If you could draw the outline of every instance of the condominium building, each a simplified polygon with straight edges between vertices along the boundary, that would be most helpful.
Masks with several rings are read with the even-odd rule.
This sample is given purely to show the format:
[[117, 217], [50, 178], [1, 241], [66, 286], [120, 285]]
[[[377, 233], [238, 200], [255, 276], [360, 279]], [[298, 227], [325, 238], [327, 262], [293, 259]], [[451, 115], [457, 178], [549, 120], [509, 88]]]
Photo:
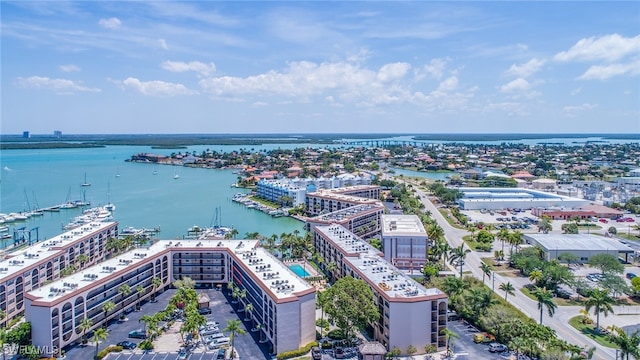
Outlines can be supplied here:
[[401, 269], [415, 270], [419, 272], [422, 267], [427, 261], [426, 256], [428, 248], [428, 237], [425, 228], [417, 215], [382, 215], [381, 220], [382, 224], [381, 239], [385, 259]]
[[[26, 296], [26, 320], [32, 323], [32, 341], [34, 345], [52, 349], [59, 349], [78, 341], [82, 337], [81, 320], [87, 317], [93, 321], [93, 330], [154, 293], [153, 278], [161, 279], [161, 287], [168, 287], [173, 281], [187, 277], [194, 279], [197, 285], [223, 285], [231, 281], [241, 290], [246, 290], [246, 297], [239, 300], [244, 304], [253, 303], [251, 318], [255, 325], [261, 324], [261, 338], [271, 343], [275, 352], [293, 350], [305, 345], [315, 339], [315, 289], [264, 249], [258, 247], [259, 240], [197, 240], [175, 241], [161, 240], [148, 247], [133, 250], [31, 291]], [[108, 313], [103, 310], [103, 304], [109, 301], [116, 303], [118, 308]], [[126, 295], [118, 291], [124, 284], [134, 291]]]
[[322, 190], [306, 194], [305, 209], [309, 216], [315, 216], [333, 212], [354, 206], [365, 204], [374, 204], [379, 203], [380, 191], [380, 186], [353, 186], [341, 188]]
[[34, 244], [24, 249], [4, 254], [0, 264], [0, 308], [5, 312], [6, 316], [0, 320], [3, 323], [25, 312], [25, 305], [24, 298], [26, 293], [39, 288], [45, 284], [59, 279], [63, 270], [72, 266], [89, 266], [105, 258], [108, 253], [106, 247], [107, 239], [117, 237], [118, 231], [118, 222], [93, 222], [46, 240]]
[[258, 196], [264, 199], [278, 203], [282, 203], [284, 198], [288, 198], [293, 206], [304, 204], [306, 194], [322, 190], [328, 190], [333, 189], [338, 191], [338, 193], [377, 199], [380, 197], [380, 187], [376, 186], [371, 186], [371, 176], [357, 176], [350, 174], [343, 174], [330, 178], [306, 178], [284, 179], [262, 179], [258, 182], [256, 191]]
[[380, 232], [381, 217], [384, 215], [384, 205], [378, 201], [374, 203], [358, 205], [346, 208], [325, 214], [306, 219], [305, 227], [308, 232], [315, 226], [337, 224], [341, 225], [350, 231], [364, 238], [368, 238]]
[[433, 345], [439, 348], [446, 346], [446, 338], [441, 332], [447, 326], [447, 295], [437, 288], [425, 288], [383, 258], [383, 254], [363, 240], [340, 225], [329, 225], [327, 226], [315, 226], [313, 229], [315, 249], [324, 257], [323, 267], [328, 268], [327, 264], [335, 264], [331, 269], [332, 275], [337, 278], [348, 276], [363, 280], [371, 287], [380, 315], [379, 320], [371, 325], [375, 339], [383, 344], [389, 350], [395, 346], [404, 351], [411, 344], [422, 354], [426, 345]]

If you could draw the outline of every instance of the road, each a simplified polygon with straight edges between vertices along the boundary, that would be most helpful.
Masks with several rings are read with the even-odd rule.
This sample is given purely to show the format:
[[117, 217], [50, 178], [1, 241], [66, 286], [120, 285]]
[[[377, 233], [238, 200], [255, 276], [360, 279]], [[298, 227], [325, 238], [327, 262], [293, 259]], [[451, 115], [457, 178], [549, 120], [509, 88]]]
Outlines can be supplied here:
[[[597, 350], [593, 359], [616, 359], [616, 354], [615, 349], [604, 347], [598, 344], [594, 341], [586, 337], [568, 324], [568, 320], [574, 316], [579, 315], [578, 311], [581, 307], [571, 306], [559, 306], [556, 311], [553, 317], [549, 317], [545, 310], [543, 324], [548, 326], [555, 330], [558, 337], [573, 344], [587, 348], [596, 347]], [[425, 211], [430, 211], [433, 217], [443, 229], [445, 237], [451, 247], [457, 247], [464, 243], [462, 237], [470, 234], [465, 229], [458, 229], [450, 225], [434, 204], [428, 199], [428, 195], [423, 191], [415, 187], [417, 196], [418, 195], [425, 206]], [[526, 315], [539, 322], [540, 312], [535, 301], [525, 296], [513, 296], [508, 298], [509, 303]], [[476, 278], [482, 280], [483, 277], [480, 269], [481, 257], [477, 252], [473, 251], [466, 256], [463, 271], [469, 272]], [[494, 273], [494, 277], [495, 285], [494, 292], [503, 298], [504, 294], [498, 290], [499, 284], [515, 280], [511, 277], [506, 277]], [[490, 282], [489, 286], [491, 289], [492, 285]]]

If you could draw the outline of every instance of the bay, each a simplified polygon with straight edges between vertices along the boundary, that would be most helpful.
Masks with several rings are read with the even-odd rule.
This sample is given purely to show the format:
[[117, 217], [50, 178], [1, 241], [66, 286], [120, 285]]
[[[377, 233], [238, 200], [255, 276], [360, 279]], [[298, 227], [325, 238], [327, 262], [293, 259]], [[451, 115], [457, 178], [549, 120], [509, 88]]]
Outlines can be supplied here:
[[[235, 193], [249, 191], [229, 186], [237, 181], [237, 175], [231, 170], [204, 169], [175, 166], [125, 162], [133, 153], [148, 152], [167, 155], [175, 151], [167, 150], [153, 150], [149, 147], [131, 146], [110, 146], [103, 148], [79, 149], [7, 150], [1, 152], [2, 178], [0, 182], [0, 213], [7, 213], [60, 204], [67, 200], [86, 199], [94, 206], [103, 205], [110, 201], [115, 204], [114, 219], [120, 223], [120, 230], [130, 226], [138, 228], [160, 228], [159, 239], [177, 239], [186, 234], [188, 228], [197, 225], [201, 227], [219, 225], [237, 228], [240, 237], [247, 233], [257, 232], [266, 236], [302, 230], [304, 226], [300, 221], [286, 217], [274, 218], [255, 209], [249, 209], [230, 200]], [[78, 208], [46, 213], [42, 216], [10, 224], [10, 233], [21, 227], [38, 233], [39, 240], [47, 239], [63, 232], [61, 227], [83, 211]], [[218, 151], [231, 151], [240, 147], [214, 147]], [[190, 147], [187, 151], [201, 151], [199, 147]], [[80, 186], [85, 180], [85, 174], [89, 186]], [[174, 179], [175, 174], [179, 174], [179, 179]]]

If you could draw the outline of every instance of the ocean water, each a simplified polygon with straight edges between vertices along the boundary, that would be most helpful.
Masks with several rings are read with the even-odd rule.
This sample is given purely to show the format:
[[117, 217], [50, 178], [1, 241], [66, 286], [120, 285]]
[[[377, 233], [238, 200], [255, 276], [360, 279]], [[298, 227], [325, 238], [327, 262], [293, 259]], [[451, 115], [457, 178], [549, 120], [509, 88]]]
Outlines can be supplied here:
[[[84, 199], [91, 201], [92, 206], [103, 205], [110, 201], [115, 204], [114, 220], [119, 221], [121, 229], [130, 226], [138, 228], [160, 228], [159, 239], [174, 239], [185, 235], [188, 228], [196, 225], [203, 227], [214, 225], [230, 226], [237, 229], [240, 237], [247, 233], [258, 232], [266, 236], [303, 230], [303, 223], [288, 217], [274, 218], [255, 209], [249, 209], [240, 204], [230, 201], [233, 195], [246, 190], [230, 187], [238, 179], [232, 170], [203, 169], [174, 166], [124, 162], [132, 155], [143, 151], [169, 155], [172, 150], [153, 150], [149, 147], [129, 146], [110, 146], [105, 148], [85, 149], [6, 150], [1, 152], [0, 213], [18, 212], [31, 208], [52, 206], [69, 200]], [[42, 216], [9, 225], [11, 234], [17, 228], [23, 227], [35, 234], [36, 227], [40, 241], [63, 232], [62, 226], [81, 213], [80, 209], [61, 209], [60, 212], [47, 212]], [[90, 186], [82, 187], [85, 176]], [[179, 174], [179, 179], [174, 179], [175, 174]]]

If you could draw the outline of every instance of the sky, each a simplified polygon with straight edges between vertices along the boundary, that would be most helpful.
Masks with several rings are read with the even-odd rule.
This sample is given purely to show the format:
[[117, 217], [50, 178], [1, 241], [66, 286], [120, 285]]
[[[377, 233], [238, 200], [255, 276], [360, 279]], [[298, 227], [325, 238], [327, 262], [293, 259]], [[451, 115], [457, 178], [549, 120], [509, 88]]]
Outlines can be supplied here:
[[607, 1], [447, 1], [281, 1], [0, 1], [1, 80], [1, 134], [52, 134], [55, 129], [67, 134], [223, 133], [640, 133], [640, 1]]

